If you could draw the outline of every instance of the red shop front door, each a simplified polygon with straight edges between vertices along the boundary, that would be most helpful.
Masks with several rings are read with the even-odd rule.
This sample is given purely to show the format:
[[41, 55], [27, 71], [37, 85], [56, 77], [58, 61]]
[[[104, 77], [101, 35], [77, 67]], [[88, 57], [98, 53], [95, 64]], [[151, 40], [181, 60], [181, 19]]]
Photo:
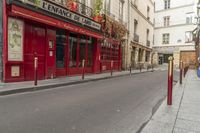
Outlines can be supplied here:
[[24, 53], [24, 62], [25, 76], [25, 80], [33, 80], [34, 78], [34, 54], [35, 52], [38, 58], [38, 79], [40, 79], [40, 80], [45, 78], [45, 44], [46, 40], [45, 35], [45, 28], [38, 27], [30, 24], [26, 24], [25, 27], [25, 36]]

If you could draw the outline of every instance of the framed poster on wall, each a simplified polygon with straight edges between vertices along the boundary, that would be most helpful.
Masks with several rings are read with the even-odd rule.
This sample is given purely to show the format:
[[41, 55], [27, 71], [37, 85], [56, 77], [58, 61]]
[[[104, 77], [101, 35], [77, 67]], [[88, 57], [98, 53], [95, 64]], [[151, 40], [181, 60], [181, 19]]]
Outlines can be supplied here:
[[9, 17], [8, 20], [8, 61], [23, 61], [23, 39], [24, 23], [23, 21], [13, 18]]

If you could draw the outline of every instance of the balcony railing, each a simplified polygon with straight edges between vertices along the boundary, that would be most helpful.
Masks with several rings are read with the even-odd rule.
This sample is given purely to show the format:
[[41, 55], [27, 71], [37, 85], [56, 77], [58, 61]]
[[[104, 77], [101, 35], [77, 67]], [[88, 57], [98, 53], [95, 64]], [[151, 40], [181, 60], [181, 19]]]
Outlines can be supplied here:
[[93, 9], [87, 6], [86, 5], [79, 2], [75, 2], [77, 3], [77, 11], [76, 12], [83, 15], [88, 17], [91, 18], [93, 17]]
[[[93, 9], [89, 7], [84, 4], [77, 1], [74, 1], [75, 5], [73, 5], [77, 8], [73, 8], [73, 11], [84, 16], [91, 18], [93, 17]], [[68, 0], [58, 0], [60, 1], [56, 0], [48, 0], [54, 3], [69, 9], [70, 8], [68, 4]]]
[[133, 41], [138, 42], [139, 42], [139, 34], [138, 36], [135, 32], [133, 39]]
[[147, 46], [150, 47], [150, 42], [151, 41], [147, 40]]

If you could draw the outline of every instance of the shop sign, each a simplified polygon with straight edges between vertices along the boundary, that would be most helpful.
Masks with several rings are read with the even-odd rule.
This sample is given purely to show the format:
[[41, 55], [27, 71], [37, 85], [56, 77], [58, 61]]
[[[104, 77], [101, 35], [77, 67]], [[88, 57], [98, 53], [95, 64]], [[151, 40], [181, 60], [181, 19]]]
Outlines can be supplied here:
[[11, 66], [11, 76], [14, 77], [19, 77], [20, 75], [20, 67], [18, 66]]
[[71, 20], [79, 23], [90, 27], [95, 29], [100, 30], [101, 28], [101, 24], [98, 23], [92, 20], [81, 16], [72, 12], [67, 9], [56, 5], [50, 2], [43, 0], [17, 0], [31, 5], [36, 6], [36, 7], [51, 13]]
[[23, 21], [16, 19], [12, 18], [8, 18], [8, 61], [23, 61], [23, 29], [24, 25]]

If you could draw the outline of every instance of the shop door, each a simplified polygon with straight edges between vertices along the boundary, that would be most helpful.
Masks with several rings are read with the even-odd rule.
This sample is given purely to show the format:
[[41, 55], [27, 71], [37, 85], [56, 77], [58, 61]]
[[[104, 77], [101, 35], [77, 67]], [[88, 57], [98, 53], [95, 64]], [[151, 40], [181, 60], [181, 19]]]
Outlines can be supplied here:
[[84, 63], [85, 69], [85, 73], [91, 73], [93, 68], [94, 46], [94, 39], [93, 41], [92, 37], [88, 37], [83, 35], [78, 35], [71, 33], [69, 35], [69, 70], [68, 74], [70, 75], [81, 74], [83, 69], [82, 67], [83, 65], [83, 60], [85, 60], [85, 65]]
[[38, 79], [40, 79], [40, 80], [45, 78], [45, 41], [45, 29], [40, 27], [34, 26], [30, 24], [26, 24], [25, 27], [25, 38], [24, 55], [24, 60], [25, 76], [25, 80], [33, 80], [34, 78], [34, 57], [35, 53], [38, 58]]
[[55, 77], [56, 75], [56, 62], [55, 64], [56, 60], [56, 50], [55, 52], [56, 44], [55, 46], [56, 42], [56, 31], [51, 29], [47, 29], [47, 33], [46, 36], [47, 40], [46, 53], [46, 72], [45, 76], [46, 74], [46, 79], [51, 79]]
[[57, 29], [56, 32], [56, 76], [66, 76], [67, 72], [66, 74], [66, 66], [67, 66], [66, 60], [67, 56], [66, 58], [67, 51], [66, 53], [67, 36], [67, 32], [66, 31], [61, 29]]

